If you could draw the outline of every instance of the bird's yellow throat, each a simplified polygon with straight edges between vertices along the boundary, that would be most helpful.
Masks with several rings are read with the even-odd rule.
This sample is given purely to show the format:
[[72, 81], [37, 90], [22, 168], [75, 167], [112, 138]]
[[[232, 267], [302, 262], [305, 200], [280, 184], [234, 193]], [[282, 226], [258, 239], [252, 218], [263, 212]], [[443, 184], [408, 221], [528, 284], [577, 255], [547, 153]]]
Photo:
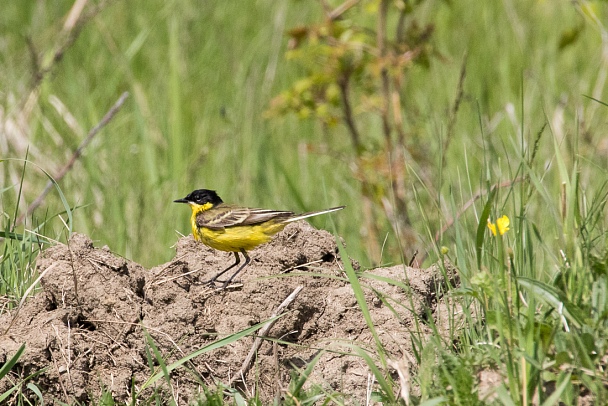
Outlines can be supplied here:
[[193, 235], [196, 241], [202, 241], [201, 234], [196, 221], [197, 215], [202, 212], [209, 210], [214, 207], [214, 204], [208, 202], [201, 205], [193, 202], [189, 202], [189, 205], [192, 211], [191, 218], [191, 226]]

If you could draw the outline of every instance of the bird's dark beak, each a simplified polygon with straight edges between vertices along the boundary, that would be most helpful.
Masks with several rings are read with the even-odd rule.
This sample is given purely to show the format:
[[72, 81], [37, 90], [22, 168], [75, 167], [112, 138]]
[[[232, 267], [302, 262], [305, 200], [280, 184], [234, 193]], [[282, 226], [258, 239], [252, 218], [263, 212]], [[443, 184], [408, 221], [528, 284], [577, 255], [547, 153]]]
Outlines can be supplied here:
[[174, 200], [174, 202], [179, 203], [188, 203], [188, 200], [184, 199], [186, 198], [182, 198], [180, 199]]

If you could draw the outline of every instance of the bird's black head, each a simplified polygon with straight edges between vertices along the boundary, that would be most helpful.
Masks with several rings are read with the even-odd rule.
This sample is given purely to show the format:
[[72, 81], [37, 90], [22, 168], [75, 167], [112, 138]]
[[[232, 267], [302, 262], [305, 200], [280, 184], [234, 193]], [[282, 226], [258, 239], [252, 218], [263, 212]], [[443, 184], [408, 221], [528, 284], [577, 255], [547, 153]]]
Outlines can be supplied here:
[[222, 199], [218, 196], [216, 192], [212, 190], [202, 189], [198, 189], [188, 194], [185, 198], [174, 200], [174, 202], [181, 203], [185, 203], [203, 206], [204, 205], [211, 204], [211, 207], [219, 204], [223, 203]]

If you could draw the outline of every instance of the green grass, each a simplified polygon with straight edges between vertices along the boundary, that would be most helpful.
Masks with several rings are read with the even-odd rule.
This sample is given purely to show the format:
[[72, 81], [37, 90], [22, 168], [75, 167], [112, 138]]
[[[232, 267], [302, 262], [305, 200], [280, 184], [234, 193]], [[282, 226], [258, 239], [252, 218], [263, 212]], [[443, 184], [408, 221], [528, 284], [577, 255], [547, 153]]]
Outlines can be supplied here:
[[[37, 256], [41, 250], [55, 243], [61, 236], [69, 235], [73, 225], [72, 209], [69, 205], [59, 186], [45, 170], [27, 160], [15, 159], [0, 160], [0, 164], [5, 168], [12, 164], [20, 165], [21, 169], [20, 176], [18, 183], [0, 190], [0, 207], [4, 208], [4, 201], [15, 201], [13, 212], [1, 211], [2, 217], [0, 225], [0, 296], [3, 297], [0, 313], [4, 310], [5, 306], [11, 308], [32, 290], [38, 276], [35, 265]], [[51, 190], [55, 192], [59, 201], [63, 204], [63, 211], [53, 215], [46, 214], [44, 218], [37, 217], [32, 220], [33, 226], [21, 230], [19, 222], [19, 208], [23, 198], [22, 194], [28, 168], [32, 166], [43, 173], [48, 179]], [[56, 232], [48, 225], [54, 222], [60, 222], [63, 226]], [[16, 190], [16, 201], [9, 194]]]
[[[31, 145], [30, 157], [53, 174], [124, 90], [132, 92], [127, 104], [87, 149], [83, 158], [61, 183], [73, 205], [88, 205], [76, 213], [76, 230], [149, 267], [170, 259], [176, 230], [187, 233], [187, 213], [170, 202], [197, 187], [215, 188], [226, 201], [296, 210], [311, 210], [344, 203], [349, 207], [342, 217], [360, 218], [361, 204], [359, 185], [351, 170], [352, 160], [348, 136], [342, 126], [327, 131], [312, 122], [291, 117], [262, 120], [271, 98], [287, 87], [301, 74], [298, 65], [284, 59], [287, 29], [320, 19], [320, 9], [304, 3], [257, 2], [247, 5], [218, 5], [179, 1], [174, 8], [157, 1], [148, 2], [143, 10], [127, 2], [114, 2], [93, 19], [44, 81], [30, 111], [23, 108], [31, 78], [31, 60], [24, 37], [31, 36], [41, 64], [48, 60], [63, 39], [62, 20], [72, 2], [49, 5], [30, 3], [26, 6], [8, 8], [2, 23], [7, 34], [1, 48], [3, 107], [8, 121], [24, 123], [20, 131], [11, 130], [6, 156], [24, 158], [23, 145]], [[462, 191], [457, 188], [465, 167], [472, 173], [481, 173], [485, 161], [495, 162], [490, 171], [500, 181], [512, 177], [505, 152], [513, 153], [512, 143], [531, 143], [546, 122], [557, 125], [560, 113], [565, 118], [558, 134], [584, 134], [557, 140], [569, 147], [571, 138], [586, 156], [599, 143], [603, 109], [582, 95], [602, 96], [599, 86], [600, 42], [598, 30], [569, 4], [556, 5], [537, 2], [507, 5], [485, 5], [451, 4], [427, 1], [415, 12], [420, 24], [434, 23], [431, 67], [416, 66], [408, 72], [402, 95], [407, 148], [420, 156], [405, 163], [411, 168], [406, 185], [416, 185], [418, 175], [425, 181], [424, 201], [431, 227], [438, 228], [452, 192], [459, 207], [483, 184], [476, 179]], [[356, 221], [337, 221], [340, 234], [349, 236], [349, 249], [366, 265], [374, 265], [367, 257], [365, 237]], [[449, 111], [456, 95], [460, 68], [465, 53], [467, 65], [463, 97], [447, 151], [442, 151]], [[382, 263], [399, 263], [402, 251], [387, 220], [381, 221], [379, 243], [387, 242]], [[558, 46], [563, 33], [547, 22], [560, 20], [569, 28], [582, 27], [577, 41], [562, 49]], [[381, 140], [377, 120], [364, 115], [359, 118], [369, 147]], [[26, 197], [33, 200], [43, 176], [29, 175]], [[542, 138], [537, 166], [542, 167], [550, 157], [551, 145]], [[589, 156], [590, 165], [601, 165], [606, 159], [597, 153]], [[411, 228], [421, 231], [426, 225], [415, 217]], [[78, 125], [68, 124], [68, 113], [58, 109], [59, 101]], [[37, 214], [53, 208], [53, 198]], [[558, 183], [559, 179], [543, 177], [543, 182]], [[442, 168], [440, 158], [445, 153], [446, 167]], [[9, 186], [11, 177], [4, 174], [4, 182]], [[597, 58], [588, 55], [595, 48]], [[315, 225], [327, 225], [321, 218]]]
[[[605, 27], [593, 20], [587, 6], [606, 22], [607, 2], [502, 1], [426, 1], [407, 16], [422, 25], [433, 24], [429, 64], [411, 67], [401, 92], [407, 150], [405, 185], [416, 243], [402, 247], [387, 215], [380, 218], [382, 258], [370, 258], [363, 221], [360, 181], [352, 174], [353, 157], [346, 128], [330, 128], [291, 116], [263, 119], [271, 99], [305, 73], [304, 67], [285, 59], [288, 29], [322, 20], [320, 6], [306, 2], [208, 2], [155, 0], [144, 3], [114, 1], [87, 24], [77, 39], [32, 94], [32, 57], [25, 39], [29, 37], [43, 68], [67, 36], [61, 29], [73, 1], [7, 3], [0, 18], [0, 120], [1, 158], [26, 158], [53, 176], [62, 167], [87, 133], [126, 89], [131, 95], [125, 106], [91, 143], [76, 165], [22, 227], [11, 227], [49, 180], [45, 173], [18, 160], [0, 162], [0, 224], [3, 231], [0, 292], [16, 303], [35, 278], [35, 258], [40, 248], [39, 235], [65, 240], [66, 228], [89, 234], [96, 242], [149, 267], [171, 259], [177, 231], [188, 234], [188, 212], [170, 202], [198, 187], [215, 189], [227, 201], [257, 206], [307, 211], [343, 204], [349, 207], [334, 218], [337, 232], [346, 240], [349, 254], [365, 266], [400, 263], [417, 249], [428, 254], [426, 265], [439, 259], [443, 245], [458, 268], [462, 285], [443, 297], [464, 303], [465, 327], [451, 332], [449, 341], [437, 333], [427, 342], [416, 341], [418, 367], [413, 380], [421, 392], [417, 405], [447, 399], [448, 405], [477, 403], [474, 374], [483, 368], [497, 369], [505, 379], [497, 392], [497, 403], [524, 404], [537, 395], [542, 404], [574, 403], [584, 387], [600, 402], [607, 400], [605, 366], [608, 304], [606, 217], [608, 147], [604, 140], [608, 107], [585, 96], [606, 102]], [[370, 151], [383, 140], [377, 116], [362, 113], [356, 117]], [[501, 237], [492, 237], [484, 223], [505, 214], [511, 219], [511, 230]], [[450, 112], [455, 102], [463, 60], [466, 68], [461, 102], [450, 131]], [[382, 361], [373, 372], [384, 389], [396, 386]], [[362, 293], [353, 270], [346, 272], [359, 300]], [[364, 7], [351, 10], [362, 22], [371, 19]], [[454, 223], [434, 242], [435, 233], [455, 217]], [[480, 197], [460, 216], [456, 215], [475, 196]], [[328, 228], [329, 220], [315, 219], [315, 225]], [[491, 193], [492, 185], [516, 181]], [[552, 395], [544, 390], [549, 383], [557, 389]], [[76, 206], [72, 220], [63, 215]], [[393, 391], [384, 400], [396, 403]], [[363, 314], [369, 319], [363, 302], [359, 301]]]
[[[268, 120], [261, 119], [271, 97], [287, 87], [299, 73], [298, 66], [284, 59], [286, 29], [320, 19], [320, 8], [298, 2], [284, 3], [261, 1], [246, 6], [234, 4], [212, 5], [180, 0], [174, 8], [153, 0], [142, 10], [125, 2], [115, 2], [84, 28], [81, 35], [44, 81], [30, 113], [21, 109], [31, 78], [31, 59], [24, 38], [29, 35], [44, 62], [62, 40], [62, 20], [72, 2], [65, 1], [52, 6], [31, 3], [8, 10], [2, 23], [8, 33], [0, 57], [4, 68], [0, 80], [4, 90], [3, 110], [26, 122], [18, 142], [10, 143], [6, 155], [23, 158], [22, 144], [32, 144], [31, 158], [52, 173], [65, 163], [68, 151], [75, 149], [84, 133], [95, 125], [124, 89], [131, 92], [130, 100], [116, 118], [96, 137], [75, 169], [60, 184], [74, 204], [88, 206], [76, 213], [76, 227], [112, 249], [149, 267], [170, 258], [176, 230], [187, 233], [187, 213], [170, 202], [197, 187], [215, 188], [225, 200], [244, 204], [306, 211], [346, 203], [348, 219], [337, 223], [339, 233], [348, 236], [349, 248], [365, 264], [370, 266], [361, 232], [361, 200], [358, 182], [352, 177], [349, 140], [344, 129], [337, 126], [328, 137], [320, 126], [291, 117]], [[531, 142], [547, 120], [551, 124], [565, 101], [563, 134], [577, 134], [577, 110], [587, 132], [601, 125], [602, 110], [582, 94], [593, 94], [598, 77], [600, 39], [596, 29], [567, 4], [468, 5], [427, 2], [414, 15], [421, 23], [434, 23], [433, 50], [441, 59], [432, 59], [430, 68], [413, 67], [403, 91], [407, 147], [416, 154], [432, 157], [446, 155], [447, 168], [431, 158], [405, 162], [413, 172], [405, 179], [409, 187], [416, 184], [416, 173], [423, 176], [430, 194], [423, 196], [429, 208], [444, 201], [447, 193], [458, 193], [456, 204], [461, 205], [482, 182], [478, 175], [461, 191], [457, 189], [466, 167], [471, 174], [482, 174], [483, 162], [477, 159], [484, 148], [505, 163], [512, 143]], [[448, 151], [441, 151], [450, 106], [455, 98], [461, 62], [466, 52], [468, 61], [463, 98]], [[400, 262], [398, 244], [386, 219], [379, 239], [381, 244], [388, 235], [385, 263]], [[565, 29], [584, 26], [576, 42], [561, 50], [557, 47]], [[370, 146], [379, 138], [376, 120], [361, 118]], [[490, 170], [501, 181], [512, 176], [498, 161]], [[592, 132], [580, 140], [581, 148], [591, 149], [600, 137]], [[37, 196], [36, 175], [28, 175], [27, 199]], [[67, 125], [67, 114], [59, 112], [53, 99], [60, 101], [79, 125]], [[435, 228], [446, 207], [440, 207], [427, 213]], [[318, 152], [305, 145], [328, 146], [330, 154]], [[564, 21], [564, 31], [557, 30], [546, 21]], [[605, 162], [605, 157], [590, 157], [595, 166]], [[541, 142], [542, 154], [551, 143]], [[556, 185], [557, 178], [542, 179]], [[551, 158], [545, 153], [538, 162]]]

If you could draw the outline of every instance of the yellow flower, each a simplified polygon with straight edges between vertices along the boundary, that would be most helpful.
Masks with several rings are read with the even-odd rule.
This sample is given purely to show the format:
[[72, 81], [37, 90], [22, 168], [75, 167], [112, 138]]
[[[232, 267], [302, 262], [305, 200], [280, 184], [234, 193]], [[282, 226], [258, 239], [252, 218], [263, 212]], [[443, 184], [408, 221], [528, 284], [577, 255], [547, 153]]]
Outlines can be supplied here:
[[509, 231], [510, 220], [509, 219], [506, 215], [501, 216], [503, 217], [497, 219], [495, 224], [490, 222], [489, 218], [488, 221], [488, 227], [491, 231], [494, 236], [498, 235], [497, 234], [497, 230], [500, 235], [502, 235], [508, 231]]

